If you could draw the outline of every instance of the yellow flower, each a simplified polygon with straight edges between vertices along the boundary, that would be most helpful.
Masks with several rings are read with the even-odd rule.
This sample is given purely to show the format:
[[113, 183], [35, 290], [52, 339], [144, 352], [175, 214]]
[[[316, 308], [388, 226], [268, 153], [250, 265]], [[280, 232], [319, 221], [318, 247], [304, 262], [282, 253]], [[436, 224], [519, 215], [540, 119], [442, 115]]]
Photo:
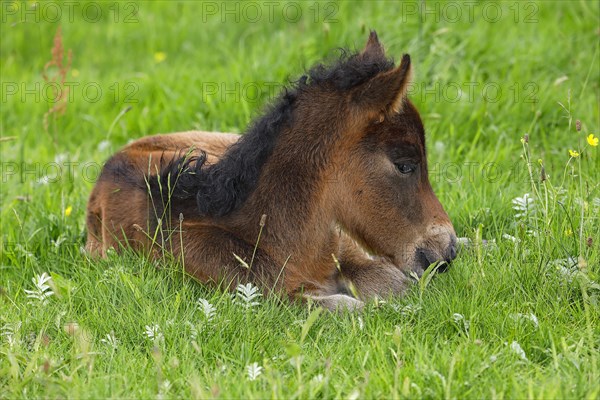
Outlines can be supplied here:
[[586, 139], [589, 145], [594, 147], [598, 146], [599, 142], [599, 138], [595, 137], [594, 134], [589, 134]]
[[566, 229], [564, 232], [565, 236], [571, 236], [573, 235], [573, 231], [570, 229]]
[[569, 153], [570, 157], [575, 158], [579, 157], [580, 153], [574, 150], [569, 149]]
[[164, 61], [166, 58], [167, 57], [166, 53], [162, 52], [158, 52], [154, 53], [154, 59], [156, 63], [160, 63]]
[[64, 211], [64, 215], [67, 217], [69, 217], [71, 215], [72, 211], [72, 206], [68, 206]]

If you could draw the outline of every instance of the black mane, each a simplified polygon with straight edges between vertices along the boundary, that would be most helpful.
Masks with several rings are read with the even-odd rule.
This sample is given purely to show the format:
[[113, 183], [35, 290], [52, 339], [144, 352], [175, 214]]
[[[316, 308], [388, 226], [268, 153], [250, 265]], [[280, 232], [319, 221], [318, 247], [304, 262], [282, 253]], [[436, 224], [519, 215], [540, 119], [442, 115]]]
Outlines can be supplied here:
[[251, 123], [242, 137], [231, 146], [217, 163], [210, 165], [206, 164], [206, 154], [202, 152], [198, 157], [179, 157], [168, 163], [157, 178], [149, 179], [152, 197], [163, 199], [164, 204], [169, 197], [173, 213], [178, 211], [177, 200], [186, 200], [195, 198], [200, 215], [217, 217], [226, 215], [239, 207], [249, 196], [257, 185], [262, 167], [271, 155], [278, 137], [285, 128], [291, 126], [294, 118], [294, 105], [299, 94], [314, 87], [322, 87], [341, 92], [361, 84], [381, 72], [387, 71], [394, 67], [393, 61], [380, 54], [371, 54], [349, 53], [342, 49], [340, 57], [332, 64], [319, 64], [313, 67], [297, 81], [291, 83], [265, 112]]

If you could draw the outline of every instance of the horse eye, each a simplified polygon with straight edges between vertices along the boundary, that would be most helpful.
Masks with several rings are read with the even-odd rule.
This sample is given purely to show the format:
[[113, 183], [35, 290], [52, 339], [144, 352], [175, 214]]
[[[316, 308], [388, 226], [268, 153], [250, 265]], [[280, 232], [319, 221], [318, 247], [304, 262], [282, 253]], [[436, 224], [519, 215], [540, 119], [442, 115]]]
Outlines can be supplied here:
[[417, 166], [414, 164], [396, 164], [396, 168], [398, 169], [400, 173], [405, 174], [409, 174], [415, 171]]

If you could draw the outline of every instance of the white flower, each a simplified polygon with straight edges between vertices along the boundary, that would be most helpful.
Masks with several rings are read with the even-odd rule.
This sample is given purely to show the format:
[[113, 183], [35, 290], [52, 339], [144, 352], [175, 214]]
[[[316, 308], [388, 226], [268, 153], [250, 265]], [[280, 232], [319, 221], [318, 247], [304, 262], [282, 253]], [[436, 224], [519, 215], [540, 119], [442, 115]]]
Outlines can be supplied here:
[[46, 283], [50, 281], [51, 277], [45, 272], [31, 279], [34, 284], [34, 290], [25, 290], [28, 298], [38, 300], [42, 305], [46, 305], [48, 302], [48, 298], [54, 294], [54, 293]]
[[63, 235], [61, 235], [55, 240], [51, 239], [51, 243], [57, 250], [67, 239], [67, 237]]
[[466, 237], [460, 237], [458, 238], [457, 239], [457, 244], [461, 245], [462, 246], [468, 246], [472, 245], [472, 240]]
[[258, 298], [262, 296], [258, 288], [250, 283], [248, 283], [245, 285], [239, 284], [236, 289], [235, 302], [245, 307], [247, 309], [259, 305]]
[[510, 346], [511, 350], [516, 354], [523, 360], [528, 361], [528, 360], [524, 351], [518, 342], [514, 341], [513, 341]]
[[100, 141], [97, 147], [98, 152], [102, 152], [106, 150], [110, 147], [111, 143], [111, 142], [107, 140]]
[[252, 381], [256, 380], [262, 373], [263, 368], [255, 362], [251, 364], [246, 367], [247, 371], [248, 379]]
[[525, 193], [522, 197], [517, 197], [512, 200], [513, 208], [516, 212], [515, 217], [517, 219], [521, 219], [526, 217], [534, 211], [535, 207], [534, 200], [529, 193]]
[[115, 336], [113, 331], [105, 335], [106, 336], [100, 340], [101, 342], [102, 343], [114, 349], [117, 349], [118, 345], [118, 341]]
[[68, 155], [65, 153], [60, 153], [55, 156], [54, 161], [57, 164], [61, 164], [68, 160]]
[[200, 297], [197, 301], [197, 308], [201, 311], [202, 311], [205, 316], [207, 321], [209, 322], [214, 318], [216, 310], [216, 308], [205, 299], [201, 298]]
[[154, 324], [152, 325], [146, 325], [145, 328], [145, 335], [146, 335], [148, 339], [156, 341], [163, 341], [164, 337], [162, 333], [158, 324]]
[[571, 283], [578, 272], [577, 266], [579, 262], [573, 257], [569, 257], [565, 259], [557, 259], [550, 262], [548, 264], [554, 266], [559, 273], [561, 275], [565, 278], [567, 282]]
[[167, 393], [170, 390], [171, 386], [171, 382], [168, 380], [164, 380], [161, 384], [159, 390], [160, 393], [163, 394]]
[[464, 316], [463, 315], [458, 313], [454, 313], [453, 316], [453, 320], [457, 323], [462, 320], [464, 320]]
[[577, 266], [578, 262], [576, 258], [571, 256], [567, 257], [569, 258], [561, 259], [556, 259], [550, 262], [549, 264], [555, 266], [562, 266], [568, 268], [574, 268]]
[[360, 330], [362, 331], [364, 328], [364, 324], [363, 320], [359, 315], [358, 317], [358, 325]]
[[43, 176], [37, 180], [37, 183], [41, 185], [46, 185], [54, 178], [49, 177], [46, 175]]
[[15, 323], [8, 323], [3, 326], [0, 331], [0, 334], [5, 337], [9, 345], [9, 347], [12, 347], [19, 343], [17, 338], [15, 338], [15, 334], [17, 333], [21, 326], [21, 322], [17, 322]]
[[563, 276], [567, 282], [571, 283], [572, 282], [574, 277], [578, 274], [576, 270], [567, 268], [563, 266], [558, 266], [560, 267], [557, 267], [559, 274]]
[[323, 374], [318, 374], [312, 378], [312, 381], [315, 383], [320, 383], [324, 381], [324, 377]]
[[517, 238], [511, 235], [504, 233], [503, 235], [502, 233], [502, 238], [508, 240], [509, 240], [516, 243], [520, 242], [520, 239]]
[[458, 313], [454, 313], [453, 315], [453, 319], [456, 324], [463, 327], [468, 336], [470, 325], [470, 321], [466, 319], [463, 315]]
[[533, 325], [537, 328], [539, 327], [538, 319], [537, 318], [533, 313], [525, 314], [519, 313], [515, 313], [517, 314], [511, 314], [510, 317], [516, 320], [520, 320], [523, 319], [531, 321]]
[[348, 400], [356, 400], [360, 398], [360, 393], [358, 389], [354, 389], [348, 396]]
[[106, 279], [118, 279], [122, 276], [120, 275], [126, 272], [123, 266], [118, 264], [112, 266], [108, 268], [103, 271], [103, 278]]

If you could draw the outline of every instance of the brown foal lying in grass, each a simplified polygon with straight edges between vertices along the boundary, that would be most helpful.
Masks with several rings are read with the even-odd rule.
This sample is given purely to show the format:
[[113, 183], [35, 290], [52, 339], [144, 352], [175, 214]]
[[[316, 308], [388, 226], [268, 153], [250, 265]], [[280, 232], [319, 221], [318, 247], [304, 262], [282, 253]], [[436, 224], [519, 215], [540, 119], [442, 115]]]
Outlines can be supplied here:
[[315, 301], [328, 308], [360, 308], [366, 299], [401, 294], [407, 287], [411, 270], [419, 276], [434, 261], [450, 262], [456, 256], [456, 239], [452, 224], [429, 184], [425, 147], [424, 129], [417, 110], [405, 96], [411, 73], [410, 56], [404, 55], [398, 67], [387, 56], [373, 31], [361, 53], [341, 57], [334, 65], [316, 65], [249, 126], [244, 135], [204, 132], [187, 132], [141, 138], [127, 146], [108, 160], [88, 202], [88, 251], [105, 256], [107, 249], [127, 246], [145, 252], [168, 252], [181, 259], [187, 272], [200, 281], [220, 283], [231, 287], [249, 281], [268, 291]]

